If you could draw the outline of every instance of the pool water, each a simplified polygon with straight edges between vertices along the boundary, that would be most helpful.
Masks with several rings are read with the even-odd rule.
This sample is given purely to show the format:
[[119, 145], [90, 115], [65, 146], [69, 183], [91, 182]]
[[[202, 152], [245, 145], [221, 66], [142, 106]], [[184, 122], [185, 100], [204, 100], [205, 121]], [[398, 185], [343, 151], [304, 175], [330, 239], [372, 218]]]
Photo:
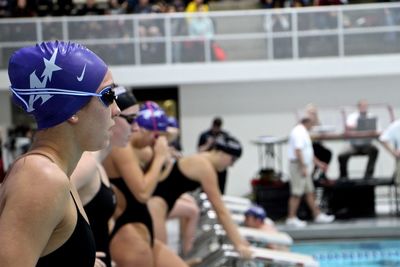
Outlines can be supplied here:
[[384, 239], [374, 240], [342, 241], [312, 242], [302, 243], [297, 243], [291, 247], [291, 251], [306, 254], [312, 256], [320, 263], [320, 267], [385, 267], [389, 267], [400, 266], [400, 240]]

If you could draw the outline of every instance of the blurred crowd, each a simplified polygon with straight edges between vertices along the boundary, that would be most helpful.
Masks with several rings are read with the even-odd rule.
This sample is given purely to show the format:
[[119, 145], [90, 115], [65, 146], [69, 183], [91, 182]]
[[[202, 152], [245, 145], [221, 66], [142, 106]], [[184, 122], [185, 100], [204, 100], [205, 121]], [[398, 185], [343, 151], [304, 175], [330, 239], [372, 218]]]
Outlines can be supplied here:
[[[180, 12], [194, 12], [201, 9], [208, 11], [208, 0], [197, 0], [191, 2], [187, 0], [103, 0], [99, 1], [93, 0], [80, 1], [68, 0], [0, 0], [0, 17], [16, 17], [71, 16], [101, 15], [116, 14], [140, 14], [157, 13]], [[201, 7], [206, 4], [205, 8]]]
[[[208, 0], [113, 0], [101, 0], [99, 1], [93, 0], [0, 0], [0, 18], [8, 17], [63, 16], [105, 15], [110, 14], [131, 14], [181, 12], [187, 12], [208, 11], [209, 7]], [[314, 6], [329, 5], [336, 5], [349, 4], [348, 0], [259, 0], [259, 7], [264, 9], [290, 7]]]

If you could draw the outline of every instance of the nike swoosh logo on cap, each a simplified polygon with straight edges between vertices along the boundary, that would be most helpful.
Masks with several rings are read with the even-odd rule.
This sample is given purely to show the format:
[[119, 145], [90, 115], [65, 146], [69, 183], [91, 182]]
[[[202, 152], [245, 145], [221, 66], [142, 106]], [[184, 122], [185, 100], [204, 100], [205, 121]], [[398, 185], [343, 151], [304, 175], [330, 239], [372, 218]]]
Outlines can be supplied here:
[[77, 75], [77, 79], [80, 83], [83, 79], [85, 74], [86, 67], [86, 64], [85, 64], [82, 72], [80, 76], [78, 77]]

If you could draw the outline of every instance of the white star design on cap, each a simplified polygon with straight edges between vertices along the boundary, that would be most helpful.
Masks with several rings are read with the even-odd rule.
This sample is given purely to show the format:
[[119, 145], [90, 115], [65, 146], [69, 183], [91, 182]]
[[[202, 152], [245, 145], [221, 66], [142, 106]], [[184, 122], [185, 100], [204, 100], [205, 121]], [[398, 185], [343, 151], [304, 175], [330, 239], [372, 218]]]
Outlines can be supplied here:
[[61, 68], [55, 64], [56, 56], [57, 58], [58, 49], [55, 49], [55, 50], [50, 60], [48, 60], [45, 58], [43, 58], [45, 66], [45, 68], [41, 76], [42, 77], [48, 77], [48, 80], [51, 81], [52, 75], [53, 72], [56, 71], [62, 70], [62, 68]]

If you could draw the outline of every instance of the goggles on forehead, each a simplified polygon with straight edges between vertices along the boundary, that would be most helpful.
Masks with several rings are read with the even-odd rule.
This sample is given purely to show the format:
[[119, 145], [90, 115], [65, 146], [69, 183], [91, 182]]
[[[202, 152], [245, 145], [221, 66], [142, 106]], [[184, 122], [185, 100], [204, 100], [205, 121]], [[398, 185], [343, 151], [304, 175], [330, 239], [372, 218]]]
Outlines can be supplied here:
[[40, 88], [22, 89], [12, 88], [10, 85], [10, 89], [13, 93], [25, 106], [28, 110], [29, 104], [20, 96], [29, 95], [60, 95], [83, 96], [93, 96], [98, 97], [105, 107], [109, 107], [117, 98], [113, 90], [114, 85], [103, 88], [99, 93], [95, 93], [78, 91], [62, 89], [52, 88]]
[[127, 115], [123, 114], [119, 114], [119, 116], [123, 118], [130, 124], [134, 124], [136, 122], [137, 114], [131, 114]]

